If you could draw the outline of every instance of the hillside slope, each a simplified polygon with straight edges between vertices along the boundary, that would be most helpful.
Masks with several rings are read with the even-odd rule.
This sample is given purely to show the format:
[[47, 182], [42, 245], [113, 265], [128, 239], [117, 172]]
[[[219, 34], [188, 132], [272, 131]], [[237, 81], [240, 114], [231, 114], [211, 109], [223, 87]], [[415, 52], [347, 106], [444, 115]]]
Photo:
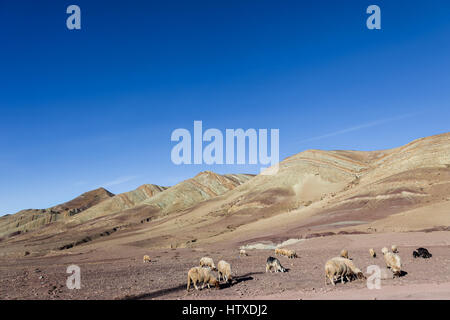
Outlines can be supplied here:
[[23, 210], [15, 214], [0, 217], [0, 238], [9, 235], [22, 233], [38, 229], [53, 222], [65, 220], [107, 200], [115, 196], [112, 193], [103, 188], [99, 188], [85, 193], [74, 199], [59, 205], [45, 209], [31, 209]]
[[[190, 179], [181, 182], [173, 187], [167, 188], [150, 185], [144, 185], [133, 191], [115, 196], [68, 219], [50, 224], [33, 232], [14, 237], [0, 243], [0, 249], [5, 253], [23, 250], [24, 244], [33, 252], [46, 252], [50, 250], [65, 249], [70, 248], [108, 236], [120, 230], [128, 230], [149, 222], [160, 219], [167, 215], [183, 211], [204, 201], [224, 194], [251, 179], [254, 175], [238, 174], [221, 175], [206, 171]], [[16, 249], [16, 245], [21, 249]]]
[[263, 241], [282, 241], [292, 238], [307, 238], [338, 233], [370, 233], [388, 231], [435, 230], [447, 230], [450, 226], [450, 174], [450, 132], [426, 138], [419, 139], [399, 148], [377, 151], [331, 151], [309, 150], [283, 160], [277, 173], [271, 176], [263, 175], [220, 175], [207, 171], [167, 189], [139, 199], [131, 204], [113, 207], [112, 203], [117, 196], [90, 208], [60, 223], [55, 223], [28, 235], [21, 235], [0, 243], [0, 249], [19, 252], [24, 249], [24, 245], [34, 252], [44, 252], [57, 248], [69, 249], [80, 244], [87, 248], [94, 248], [98, 245], [119, 246], [135, 246], [145, 248], [168, 248], [198, 246], [207, 243], [223, 243], [239, 245]]
[[[168, 216], [164, 221], [143, 226], [140, 230], [126, 234], [117, 242], [141, 246], [172, 247], [197, 245], [202, 242], [214, 243], [231, 241], [239, 244], [266, 239], [283, 241], [290, 238], [302, 238], [342, 232], [359, 232], [370, 233], [388, 230], [403, 231], [429, 229], [445, 230], [450, 224], [450, 215], [445, 215], [446, 210], [450, 213], [450, 134], [447, 133], [414, 141], [402, 147], [388, 150], [364, 152], [360, 151], [329, 151], [309, 150], [288, 158], [280, 163], [280, 169], [276, 175], [270, 176], [259, 175], [225, 194], [188, 209], [177, 215]], [[374, 224], [378, 221], [387, 225]]]

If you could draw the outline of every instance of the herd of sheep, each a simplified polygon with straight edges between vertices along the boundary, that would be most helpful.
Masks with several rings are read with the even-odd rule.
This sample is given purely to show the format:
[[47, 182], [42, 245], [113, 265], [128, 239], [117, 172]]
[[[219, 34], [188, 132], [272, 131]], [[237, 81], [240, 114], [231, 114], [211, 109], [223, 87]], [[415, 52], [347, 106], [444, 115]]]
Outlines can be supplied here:
[[[325, 265], [325, 285], [329, 282], [334, 285], [339, 280], [344, 284], [344, 280], [351, 281], [354, 279], [366, 279], [366, 278], [362, 271], [354, 265], [353, 261], [348, 257], [348, 250], [343, 249], [341, 252], [340, 257], [333, 258], [327, 261]], [[391, 248], [392, 252], [389, 252], [389, 249], [385, 247], [381, 249], [387, 269], [388, 267], [393, 273], [393, 277], [400, 277], [402, 273], [401, 267], [402, 269], [401, 259], [398, 253], [398, 249], [396, 245], [392, 245]], [[374, 258], [376, 257], [376, 253], [374, 249], [370, 247], [369, 252], [370, 256]]]
[[[202, 284], [202, 290], [206, 285], [209, 289], [211, 286], [219, 288], [221, 280], [227, 283], [232, 281], [231, 265], [227, 262], [221, 259], [216, 267], [212, 258], [208, 257], [201, 258], [199, 266], [191, 268], [188, 273], [187, 282], [187, 291], [189, 291], [191, 282], [197, 291], [198, 289], [197, 284]], [[349, 255], [348, 250], [345, 249], [340, 252], [340, 256], [332, 258], [325, 263], [325, 285], [329, 282], [334, 285], [339, 281], [343, 282], [366, 278], [362, 271], [355, 265]], [[402, 273], [402, 265], [397, 246], [391, 245], [391, 252], [385, 247], [381, 249], [386, 266], [392, 271], [394, 277], [399, 277]], [[283, 267], [278, 259], [270, 256], [266, 261], [266, 272], [285, 272], [288, 270]], [[293, 250], [278, 248], [275, 251], [275, 255], [282, 256], [293, 259], [298, 257], [297, 253]], [[432, 255], [424, 248], [419, 248], [412, 253], [414, 258], [422, 257], [430, 259]], [[369, 251], [370, 257], [376, 258], [376, 253], [372, 247]], [[246, 250], [240, 250], [239, 257], [248, 256]], [[146, 254], [143, 258], [144, 263], [150, 262], [150, 257]], [[212, 271], [218, 271], [218, 279], [213, 275]]]

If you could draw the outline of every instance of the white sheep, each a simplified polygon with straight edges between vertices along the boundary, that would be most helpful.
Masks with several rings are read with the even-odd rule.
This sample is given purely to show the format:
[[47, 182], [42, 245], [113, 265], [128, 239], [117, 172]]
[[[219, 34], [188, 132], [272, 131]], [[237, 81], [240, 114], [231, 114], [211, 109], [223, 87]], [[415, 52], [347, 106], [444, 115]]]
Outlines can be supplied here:
[[246, 251], [246, 250], [241, 249], [239, 255], [242, 256], [248, 256], [248, 255]]
[[284, 255], [290, 259], [296, 258], [298, 257], [296, 252], [294, 250], [290, 250], [286, 249], [285, 251], [284, 249]]
[[211, 284], [212, 285], [219, 289], [219, 282], [211, 273], [210, 269], [208, 268], [198, 267], [194, 267], [189, 270], [187, 280], [187, 291], [189, 291], [191, 282], [192, 282], [196, 290], [198, 290], [197, 283], [203, 283], [202, 288], [202, 289], [207, 285], [209, 289]]
[[335, 286], [335, 282], [340, 279], [343, 284], [345, 279], [349, 280], [348, 275], [349, 271], [349, 267], [344, 263], [340, 261], [334, 260], [336, 259], [332, 259], [328, 261], [327, 261], [325, 265], [325, 285], [327, 285], [329, 280], [333, 286]]
[[202, 257], [200, 261], [200, 266], [203, 267], [209, 267], [213, 270], [215, 271], [217, 270], [215, 266], [212, 258], [206, 257]]
[[364, 279], [366, 278], [360, 269], [356, 267], [352, 261], [346, 258], [340, 257], [336, 257], [329, 260], [325, 265], [325, 277], [326, 275], [325, 284], [327, 284], [328, 279], [334, 285], [336, 280], [341, 279], [342, 284], [345, 278], [348, 281], [352, 280], [355, 278], [360, 279]]
[[225, 280], [225, 282], [228, 282], [232, 280], [231, 269], [231, 265], [225, 261], [224, 260], [220, 260], [217, 267], [218, 271], [218, 278], [220, 282], [221, 278]]
[[344, 249], [343, 249], [340, 254], [341, 257], [348, 259], [349, 255], [348, 257], [348, 250]]
[[390, 268], [393, 273], [393, 277], [399, 277], [401, 274], [401, 257], [396, 254], [391, 252], [388, 252], [384, 253], [384, 258], [387, 268]]

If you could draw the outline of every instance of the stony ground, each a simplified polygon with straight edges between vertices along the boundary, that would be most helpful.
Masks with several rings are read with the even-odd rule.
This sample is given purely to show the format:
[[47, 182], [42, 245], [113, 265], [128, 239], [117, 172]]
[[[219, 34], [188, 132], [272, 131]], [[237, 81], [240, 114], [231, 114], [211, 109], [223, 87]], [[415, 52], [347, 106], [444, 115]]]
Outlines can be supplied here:
[[[450, 232], [410, 233], [361, 235], [344, 235], [324, 237], [306, 240], [291, 246], [300, 256], [296, 259], [280, 258], [282, 265], [290, 270], [286, 273], [265, 273], [265, 262], [268, 256], [273, 255], [273, 250], [249, 250], [249, 256], [240, 258], [237, 248], [230, 248], [225, 245], [201, 248], [148, 251], [137, 247], [82, 248], [65, 255], [24, 258], [17, 260], [0, 260], [0, 299], [202, 299], [409, 299], [450, 299]], [[384, 272], [380, 290], [369, 290], [363, 280], [342, 284], [338, 284], [334, 287], [325, 285], [323, 266], [327, 259], [337, 255], [343, 247], [348, 249], [356, 265], [366, 273], [368, 265], [379, 265]], [[221, 258], [231, 263], [235, 278], [232, 285], [223, 284], [220, 290], [212, 289], [186, 292], [187, 270], [196, 265], [202, 256], [211, 256], [217, 263]], [[380, 251], [383, 246], [389, 246], [393, 243], [398, 244], [406, 275], [400, 278], [392, 279], [391, 273], [384, 266], [383, 258]], [[66, 287], [67, 267], [74, 264], [81, 268], [81, 290], [70, 290]], [[434, 256], [429, 260], [412, 258], [412, 251], [420, 246], [427, 247]], [[367, 252], [371, 246], [379, 253], [377, 258], [371, 258]], [[141, 257], [145, 254], [149, 254], [153, 262], [144, 264]]]

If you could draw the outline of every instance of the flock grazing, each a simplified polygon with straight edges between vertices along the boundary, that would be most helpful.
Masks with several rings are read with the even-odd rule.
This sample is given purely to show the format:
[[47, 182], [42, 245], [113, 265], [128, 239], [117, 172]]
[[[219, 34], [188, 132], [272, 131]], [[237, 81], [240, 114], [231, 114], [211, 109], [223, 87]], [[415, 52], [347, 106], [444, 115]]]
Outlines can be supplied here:
[[[202, 284], [201, 289], [214, 287], [219, 289], [222, 280], [226, 283], [231, 283], [233, 279], [231, 264], [223, 260], [219, 261], [216, 267], [212, 258], [203, 256], [200, 260], [199, 266], [191, 268], [188, 272], [187, 283], [187, 291], [190, 291], [191, 282], [195, 289], [199, 290], [198, 285]], [[334, 287], [339, 280], [342, 283], [366, 279], [364, 273], [357, 267], [351, 258], [349, 258], [349, 253], [347, 249], [343, 249], [338, 256], [328, 260], [325, 264], [324, 270], [325, 272], [325, 285], [331, 283]], [[402, 264], [397, 245], [391, 245], [391, 252], [386, 246], [381, 249], [386, 267], [391, 270], [394, 278], [402, 276]], [[266, 272], [283, 273], [289, 271], [282, 266], [280, 260], [271, 256], [266, 259]], [[297, 253], [293, 250], [280, 248], [276, 248], [274, 252], [276, 256], [281, 256], [290, 259], [298, 258]], [[413, 251], [413, 258], [420, 258], [429, 259], [433, 255], [425, 248], [419, 248]], [[373, 248], [369, 248], [370, 257], [376, 258], [377, 254]], [[239, 252], [239, 257], [245, 257], [249, 254], [242, 248]], [[149, 255], [144, 255], [143, 262], [148, 263], [151, 261]], [[217, 271], [218, 277], [213, 274], [213, 271]]]
[[[198, 267], [191, 268], [188, 273], [187, 284], [187, 291], [189, 291], [191, 282], [192, 282], [196, 290], [198, 290], [197, 283], [202, 283], [202, 289], [207, 285], [209, 289], [211, 285], [217, 288], [221, 287], [220, 286], [220, 281], [223, 280], [227, 283], [232, 281], [231, 265], [227, 262], [223, 260], [219, 261], [219, 262], [216, 268], [212, 258], [208, 257], [204, 257], [200, 259], [200, 266]], [[212, 273], [212, 271], [218, 271], [218, 280]]]
[[196, 290], [198, 290], [197, 283], [202, 283], [202, 289], [207, 285], [209, 289], [211, 285], [217, 288], [219, 288], [219, 282], [216, 278], [211, 272], [210, 268], [199, 267], [195, 267], [190, 269], [188, 273], [187, 284], [187, 291], [189, 291], [191, 282], [192, 282]]

